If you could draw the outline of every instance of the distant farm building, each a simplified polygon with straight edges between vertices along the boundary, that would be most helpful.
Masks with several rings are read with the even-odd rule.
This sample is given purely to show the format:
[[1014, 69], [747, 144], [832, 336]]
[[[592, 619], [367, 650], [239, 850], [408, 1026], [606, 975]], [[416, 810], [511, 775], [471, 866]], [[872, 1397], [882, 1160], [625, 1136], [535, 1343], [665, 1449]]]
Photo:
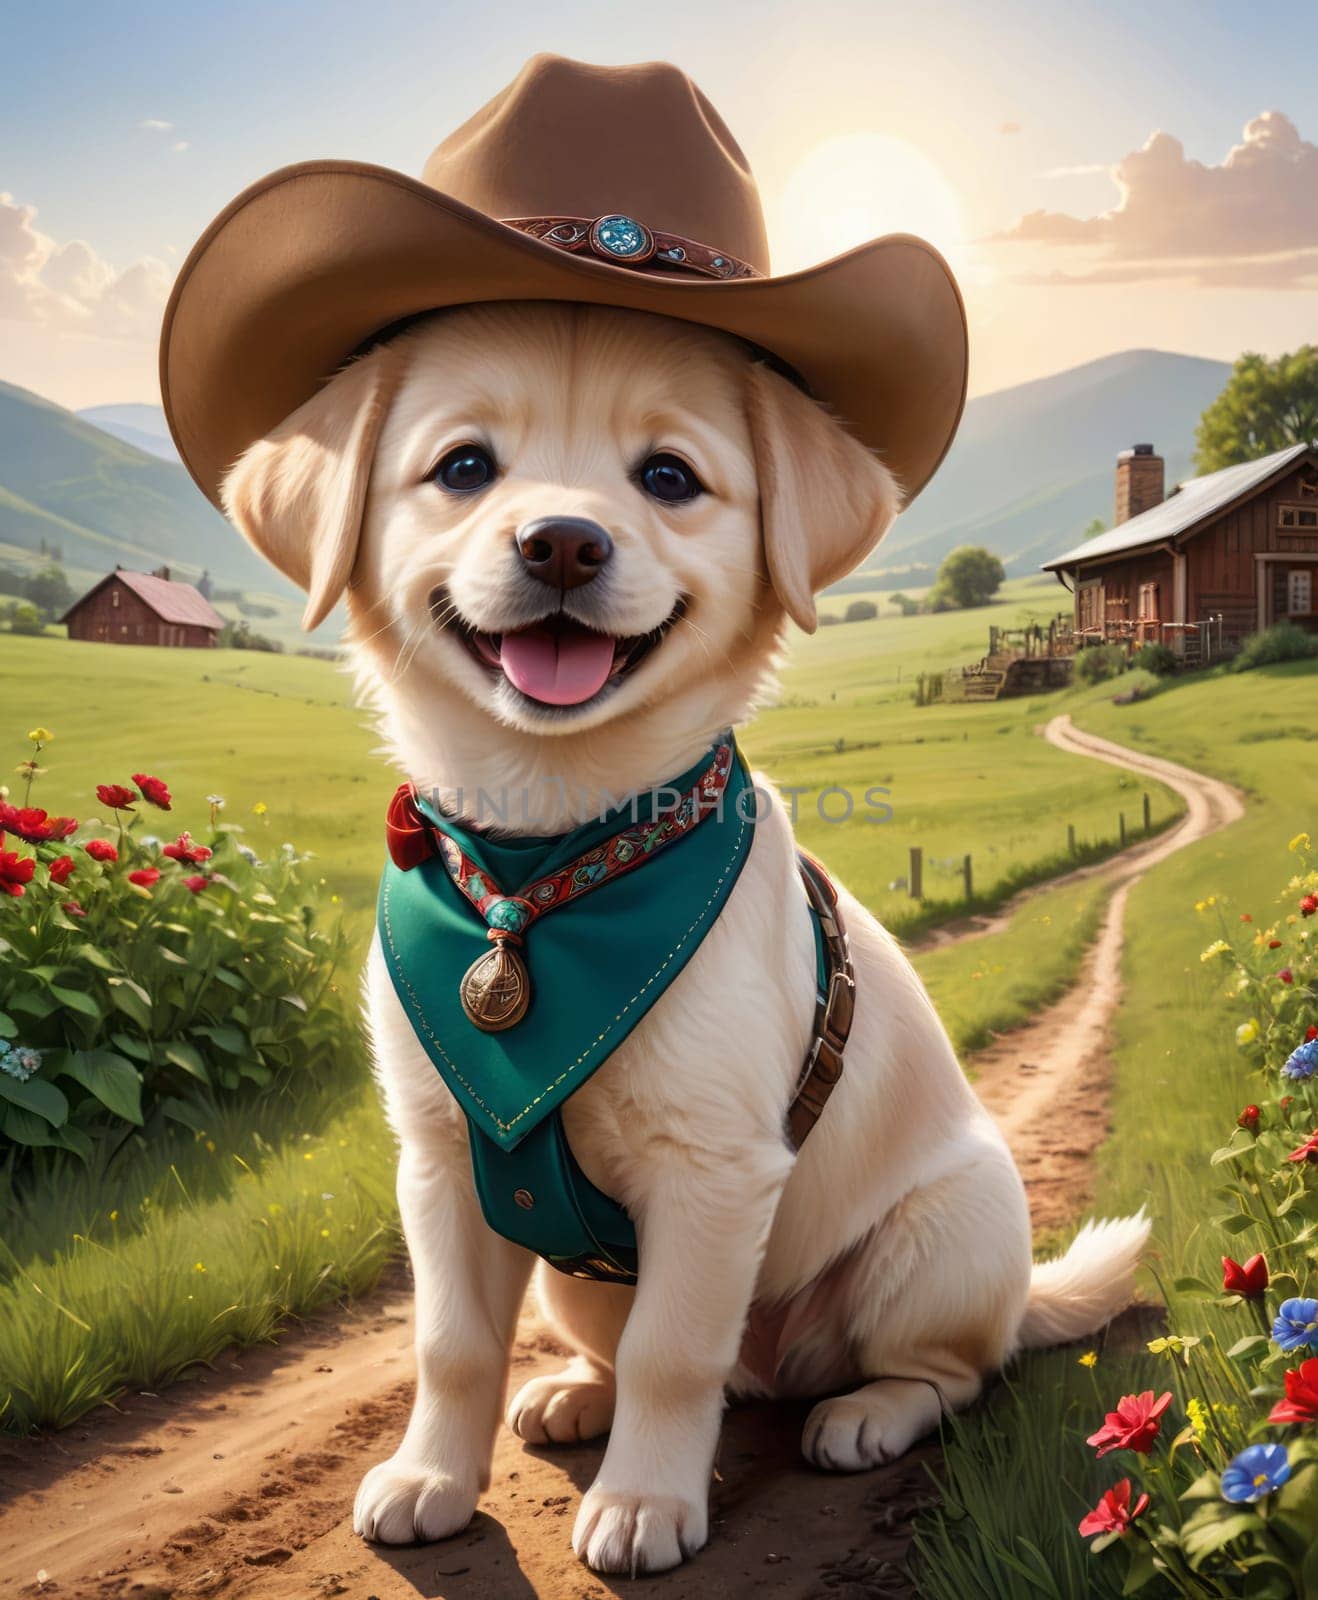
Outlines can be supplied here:
[[118, 568], [94, 585], [62, 616], [70, 639], [115, 643], [175, 647], [214, 648], [225, 621], [194, 586], [171, 579], [168, 566], [149, 574]]
[[1073, 593], [1076, 642], [1164, 643], [1192, 666], [1233, 652], [1245, 636], [1287, 618], [1308, 631], [1318, 631], [1318, 444], [1301, 445], [1185, 482], [1164, 498], [1163, 462], [1148, 444], [1139, 444], [1118, 457], [1115, 526], [1046, 564]]

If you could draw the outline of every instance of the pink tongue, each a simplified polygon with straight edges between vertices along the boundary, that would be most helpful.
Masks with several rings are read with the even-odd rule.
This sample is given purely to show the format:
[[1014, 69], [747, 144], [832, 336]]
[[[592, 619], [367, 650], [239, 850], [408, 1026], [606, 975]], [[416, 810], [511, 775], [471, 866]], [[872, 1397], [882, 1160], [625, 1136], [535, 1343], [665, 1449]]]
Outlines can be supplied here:
[[499, 658], [504, 673], [518, 690], [541, 703], [558, 706], [577, 705], [593, 697], [607, 681], [614, 661], [614, 639], [577, 627], [559, 631], [539, 626], [503, 635]]

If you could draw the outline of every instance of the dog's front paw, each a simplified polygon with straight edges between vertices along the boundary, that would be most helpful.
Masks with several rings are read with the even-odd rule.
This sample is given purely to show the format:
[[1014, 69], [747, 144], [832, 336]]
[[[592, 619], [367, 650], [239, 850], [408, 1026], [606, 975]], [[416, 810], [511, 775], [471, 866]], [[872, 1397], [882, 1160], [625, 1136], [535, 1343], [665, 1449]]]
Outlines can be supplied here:
[[362, 1481], [355, 1500], [353, 1518], [354, 1531], [365, 1539], [386, 1544], [406, 1544], [441, 1540], [459, 1532], [469, 1523], [477, 1502], [477, 1490], [446, 1473], [426, 1468], [423, 1464], [396, 1456], [371, 1468]]
[[635, 1575], [660, 1572], [674, 1567], [703, 1547], [707, 1538], [707, 1514], [705, 1506], [678, 1497], [615, 1493], [601, 1488], [597, 1482], [584, 1497], [575, 1524], [572, 1543], [575, 1553], [595, 1572]]
[[931, 1384], [910, 1380], [877, 1380], [848, 1395], [831, 1398], [815, 1406], [805, 1422], [801, 1448], [807, 1460], [826, 1471], [857, 1472], [883, 1465], [902, 1456], [914, 1441], [937, 1426], [941, 1412], [940, 1392]]
[[590, 1368], [589, 1376], [575, 1364], [562, 1372], [532, 1379], [521, 1388], [509, 1406], [506, 1418], [508, 1427], [526, 1442], [536, 1445], [583, 1442], [607, 1432], [611, 1426], [615, 1401], [615, 1386], [611, 1377]]

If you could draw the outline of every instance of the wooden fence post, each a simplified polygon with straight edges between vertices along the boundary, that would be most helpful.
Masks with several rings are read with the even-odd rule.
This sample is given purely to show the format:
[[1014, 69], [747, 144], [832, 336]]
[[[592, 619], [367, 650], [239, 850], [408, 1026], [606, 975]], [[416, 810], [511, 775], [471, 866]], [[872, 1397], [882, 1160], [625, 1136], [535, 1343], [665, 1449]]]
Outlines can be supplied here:
[[1068, 833], [1068, 850], [1070, 855], [1074, 857], [1076, 853], [1076, 832], [1074, 823], [1068, 823], [1067, 831]]
[[923, 860], [921, 847], [910, 847], [909, 889], [912, 898], [918, 900], [923, 899], [922, 868]]
[[1146, 836], [1151, 830], [1151, 797], [1146, 791], [1143, 795], [1143, 826]]
[[1125, 848], [1127, 841], [1127, 835], [1126, 820], [1123, 811], [1119, 815], [1119, 829], [1120, 847]]
[[973, 887], [972, 856], [968, 852], [964, 858], [964, 874], [965, 896], [968, 903], [974, 899]]

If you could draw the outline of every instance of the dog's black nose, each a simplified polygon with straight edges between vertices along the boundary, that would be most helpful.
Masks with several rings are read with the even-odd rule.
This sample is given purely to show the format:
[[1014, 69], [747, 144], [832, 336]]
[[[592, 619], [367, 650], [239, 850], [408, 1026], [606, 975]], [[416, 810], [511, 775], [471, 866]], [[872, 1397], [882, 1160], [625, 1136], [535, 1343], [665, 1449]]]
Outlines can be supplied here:
[[574, 588], [592, 580], [610, 559], [613, 548], [612, 540], [604, 528], [589, 519], [574, 517], [545, 517], [526, 524], [518, 533], [516, 543], [524, 566], [533, 577], [558, 590]]

